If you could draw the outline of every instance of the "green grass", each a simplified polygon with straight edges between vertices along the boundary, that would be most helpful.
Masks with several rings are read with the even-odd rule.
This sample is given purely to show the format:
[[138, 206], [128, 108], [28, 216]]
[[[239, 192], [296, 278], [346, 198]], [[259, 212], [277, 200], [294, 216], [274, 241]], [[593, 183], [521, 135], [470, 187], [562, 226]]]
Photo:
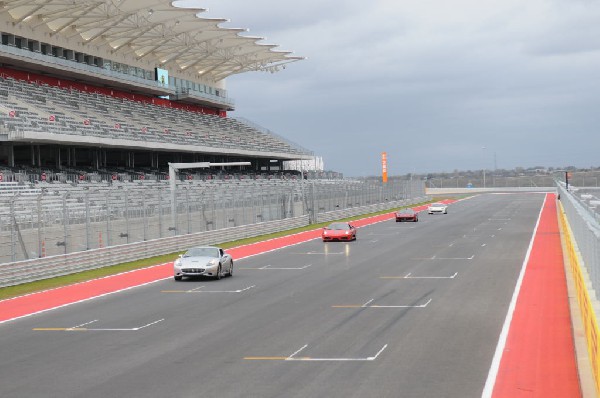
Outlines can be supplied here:
[[[135, 261], [72, 274], [33, 282], [19, 285], [0, 288], [0, 300], [6, 299], [32, 293], [64, 286], [112, 275], [168, 262], [172, 261], [181, 253], [177, 252]], [[326, 222], [274, 233], [235, 241], [221, 243], [216, 245], [225, 249], [259, 242], [278, 237], [321, 228], [331, 222]], [[340, 221], [349, 221], [383, 214], [387, 214], [409, 206], [404, 206], [399, 208], [377, 212], [339, 220]], [[429, 201], [410, 205], [410, 208], [432, 202], [434, 201]], [[445, 198], [437, 197], [436, 200], [441, 200]]]

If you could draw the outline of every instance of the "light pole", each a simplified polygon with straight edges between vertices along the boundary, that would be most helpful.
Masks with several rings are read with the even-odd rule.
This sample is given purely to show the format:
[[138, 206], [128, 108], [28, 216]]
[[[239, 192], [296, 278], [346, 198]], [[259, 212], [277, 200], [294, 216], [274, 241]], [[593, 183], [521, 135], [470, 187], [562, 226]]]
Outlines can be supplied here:
[[[485, 190], [486, 186], [486, 172], [485, 167], [484, 165], [483, 172], [483, 187]], [[483, 145], [482, 150], [484, 150], [487, 148], [484, 146]], [[485, 155], [484, 156], [485, 158]]]

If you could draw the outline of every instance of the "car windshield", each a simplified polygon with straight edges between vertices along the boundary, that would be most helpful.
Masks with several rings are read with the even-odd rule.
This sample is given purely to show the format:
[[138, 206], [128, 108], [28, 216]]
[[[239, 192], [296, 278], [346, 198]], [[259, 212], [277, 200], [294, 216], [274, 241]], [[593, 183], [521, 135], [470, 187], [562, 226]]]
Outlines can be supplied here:
[[436, 203], [431, 206], [436, 207], [442, 207], [445, 205], [441, 203]]
[[326, 229], [331, 230], [346, 230], [350, 229], [348, 224], [346, 223], [333, 223], [326, 227]]
[[404, 214], [411, 214], [411, 215], [415, 212], [411, 209], [404, 209], [399, 212], [399, 213]]
[[193, 248], [187, 251], [183, 256], [184, 257], [211, 257], [218, 258], [219, 256], [219, 250], [218, 248], [208, 247], [200, 247], [198, 248]]

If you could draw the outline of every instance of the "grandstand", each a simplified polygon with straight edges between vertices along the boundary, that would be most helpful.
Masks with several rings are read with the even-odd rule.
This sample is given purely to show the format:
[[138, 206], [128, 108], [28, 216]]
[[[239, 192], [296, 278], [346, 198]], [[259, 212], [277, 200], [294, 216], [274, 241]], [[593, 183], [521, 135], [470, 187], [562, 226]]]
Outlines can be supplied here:
[[[94, 249], [110, 254], [115, 249], [152, 240], [156, 253], [172, 253], [169, 239], [181, 235], [193, 236], [247, 226], [243, 236], [253, 236], [256, 224], [289, 226], [346, 216], [393, 207], [424, 194], [423, 184], [404, 181], [383, 186], [378, 182], [344, 180], [339, 173], [324, 171], [322, 159], [306, 149], [250, 121], [228, 115], [236, 108], [225, 84], [228, 76], [253, 71], [275, 72], [300, 59], [261, 42], [261, 38], [241, 36], [245, 30], [219, 27], [226, 20], [201, 18], [202, 10], [177, 8], [168, 0], [82, 0], [65, 2], [60, 0], [8, 0], [0, 2], [0, 264], [64, 256]], [[177, 181], [168, 181], [168, 164], [185, 162], [221, 163], [247, 163], [251, 165], [180, 171]]]
[[52, 0], [24, 2], [17, 0], [1, 2], [0, 22], [2, 39], [0, 46], [0, 164], [5, 182], [18, 174], [37, 175], [63, 173], [79, 175], [81, 180], [92, 178], [135, 178], [140, 175], [165, 176], [168, 162], [252, 162], [243, 173], [260, 173], [283, 170], [283, 161], [312, 159], [312, 152], [257, 126], [227, 116], [234, 109], [234, 101], [228, 96], [225, 81], [228, 76], [251, 71], [275, 71], [301, 58], [274, 49], [273, 45], [259, 44], [260, 38], [240, 36], [244, 29], [221, 28], [219, 24], [227, 20], [201, 18], [201, 9], [176, 8], [167, 0], [120, 0], [64, 2]]

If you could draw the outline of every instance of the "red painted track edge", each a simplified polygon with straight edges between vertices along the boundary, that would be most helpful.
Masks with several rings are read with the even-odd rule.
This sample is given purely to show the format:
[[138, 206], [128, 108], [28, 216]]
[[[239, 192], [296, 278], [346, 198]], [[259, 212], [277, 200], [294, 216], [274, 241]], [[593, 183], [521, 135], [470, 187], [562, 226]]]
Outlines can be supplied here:
[[[568, 297], [566, 277], [554, 194], [547, 194], [541, 211], [536, 230], [534, 234], [529, 257], [526, 261], [523, 277], [513, 314], [491, 393], [491, 398], [518, 398], [522, 397], [567, 398], [581, 397]], [[489, 391], [484, 390], [483, 396], [490, 396]]]

